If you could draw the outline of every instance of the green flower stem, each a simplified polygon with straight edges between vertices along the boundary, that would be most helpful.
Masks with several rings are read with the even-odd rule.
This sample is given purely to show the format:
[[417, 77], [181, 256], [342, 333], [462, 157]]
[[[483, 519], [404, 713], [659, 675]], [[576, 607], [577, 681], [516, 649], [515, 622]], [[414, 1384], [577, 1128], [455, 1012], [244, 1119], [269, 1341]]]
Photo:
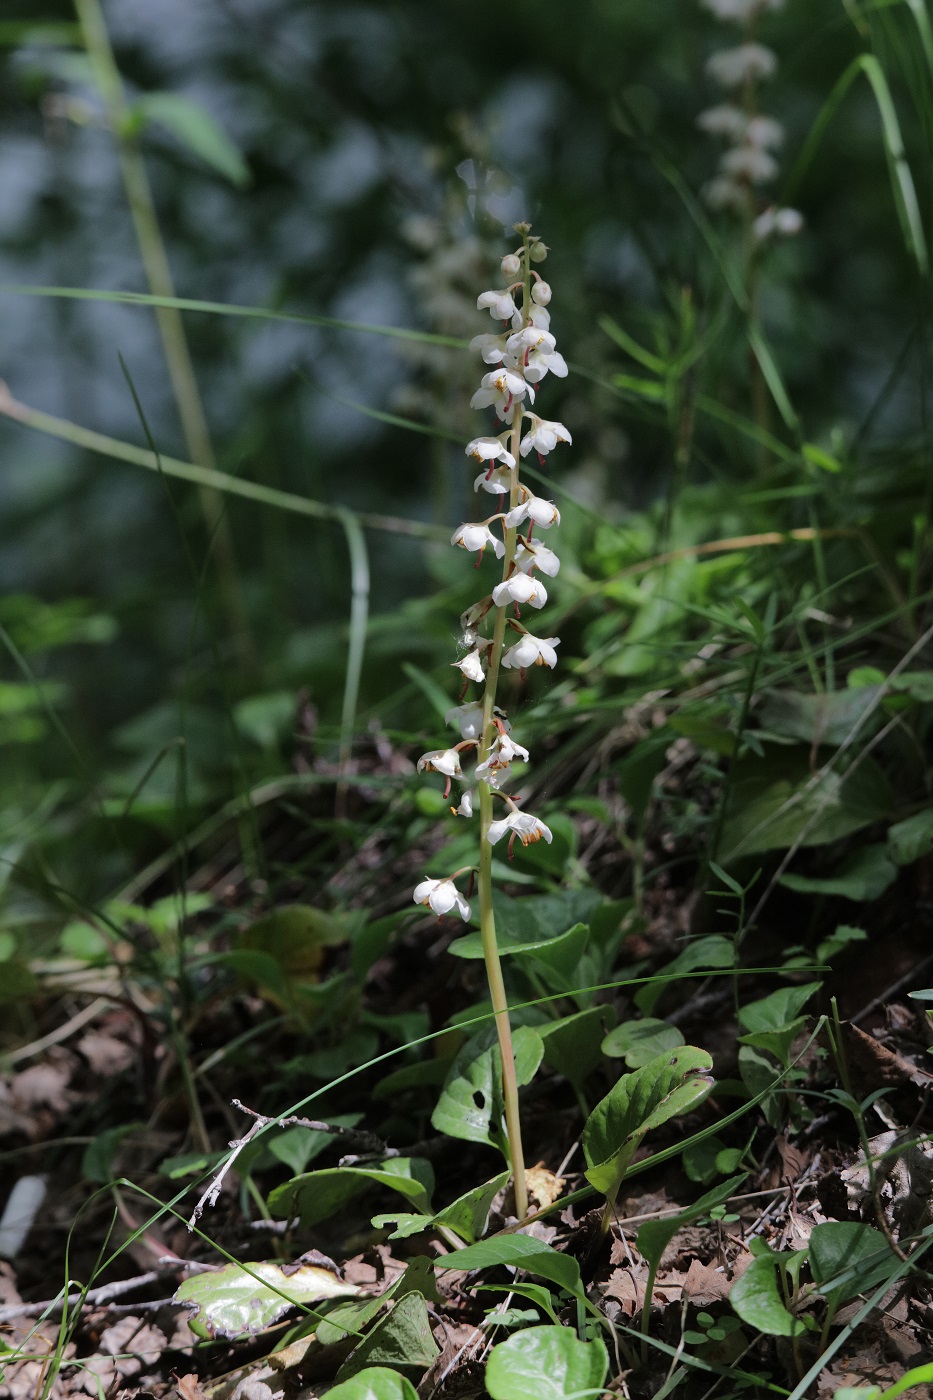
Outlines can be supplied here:
[[[132, 115], [110, 43], [108, 31], [99, 0], [73, 0], [96, 83], [117, 142], [121, 173], [150, 294], [174, 299], [175, 289], [146, 168], [133, 133]], [[216, 469], [215, 457], [180, 312], [175, 307], [158, 306], [155, 312], [174, 396], [188, 452], [194, 464], [211, 471]], [[203, 484], [199, 488], [201, 507], [212, 546], [216, 549], [220, 588], [240, 663], [253, 670], [255, 659], [241, 594], [229, 523], [221, 493]]]
[[[492, 788], [481, 780], [478, 785], [480, 825], [480, 858], [478, 872], [478, 891], [480, 910], [480, 928], [488, 986], [495, 1016], [502, 1065], [503, 1097], [516, 1209], [520, 1221], [529, 1213], [516, 1076], [507, 998], [502, 975], [492, 900], [492, 848], [488, 834], [493, 815]], [[495, 620], [483, 701], [483, 730], [478, 752], [478, 763], [486, 759], [498, 733], [494, 721], [495, 702], [506, 629], [507, 605], [495, 609]], [[518, 469], [523, 412], [520, 403], [515, 403], [510, 448], [515, 461], [512, 471], [510, 509], [519, 504]], [[512, 569], [517, 540], [517, 529], [506, 529], [502, 579], [508, 579]], [[530, 305], [530, 256], [526, 237], [524, 253], [523, 321], [528, 324]]]

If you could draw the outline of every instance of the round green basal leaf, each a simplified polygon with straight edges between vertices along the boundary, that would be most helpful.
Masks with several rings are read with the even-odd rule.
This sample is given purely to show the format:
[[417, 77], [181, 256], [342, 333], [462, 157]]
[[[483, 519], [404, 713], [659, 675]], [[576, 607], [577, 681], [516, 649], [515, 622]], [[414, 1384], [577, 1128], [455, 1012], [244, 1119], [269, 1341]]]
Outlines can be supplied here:
[[331, 1272], [323, 1268], [302, 1264], [286, 1269], [275, 1263], [260, 1261], [246, 1264], [228, 1264], [218, 1269], [195, 1275], [184, 1281], [174, 1295], [174, 1302], [191, 1305], [196, 1311], [188, 1320], [190, 1329], [201, 1338], [239, 1337], [256, 1333], [271, 1325], [291, 1307], [311, 1304], [335, 1297], [358, 1295], [361, 1290], [354, 1285], [342, 1282]]
[[637, 1069], [665, 1051], [684, 1045], [684, 1037], [678, 1028], [658, 1019], [645, 1017], [639, 1020], [628, 1021], [616, 1027], [605, 1036], [601, 1046], [602, 1054], [610, 1058], [623, 1058], [630, 1069]]
[[730, 1290], [729, 1301], [741, 1320], [766, 1335], [789, 1337], [798, 1336], [806, 1330], [804, 1323], [789, 1312], [784, 1304], [779, 1287], [776, 1264], [771, 1256], [761, 1256], [754, 1259]]
[[492, 1400], [568, 1400], [572, 1397], [599, 1396], [608, 1368], [607, 1353], [602, 1341], [581, 1342], [570, 1328], [546, 1325], [524, 1329], [493, 1348], [486, 1368], [485, 1385]]
[[397, 1372], [380, 1366], [367, 1368], [328, 1391], [329, 1400], [417, 1400], [417, 1393], [410, 1381]]

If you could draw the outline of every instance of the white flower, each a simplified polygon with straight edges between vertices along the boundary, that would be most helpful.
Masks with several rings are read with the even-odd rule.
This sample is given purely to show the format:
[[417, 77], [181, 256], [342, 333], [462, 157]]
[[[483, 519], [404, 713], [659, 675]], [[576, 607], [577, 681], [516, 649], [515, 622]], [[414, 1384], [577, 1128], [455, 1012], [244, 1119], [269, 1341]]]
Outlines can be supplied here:
[[739, 87], [752, 80], [771, 78], [776, 69], [777, 61], [774, 51], [754, 42], [748, 42], [733, 48], [719, 51], [711, 55], [706, 64], [706, 70], [713, 79], [728, 88]]
[[512, 484], [511, 469], [502, 467], [481, 473], [474, 480], [474, 490], [482, 489], [492, 494], [504, 495], [510, 493]]
[[531, 289], [531, 295], [533, 302], [540, 306], [547, 306], [550, 302], [552, 293], [550, 285], [542, 279], [538, 278], [534, 282]]
[[565, 377], [568, 372], [566, 362], [556, 350], [556, 341], [549, 331], [530, 324], [508, 338], [507, 350], [523, 363], [525, 380], [530, 384], [538, 383], [549, 371], [560, 377]]
[[426, 878], [417, 885], [413, 893], [414, 902], [420, 905], [429, 906], [439, 918], [455, 909], [464, 921], [468, 921], [471, 916], [470, 906], [464, 896], [458, 891], [451, 878], [439, 879]]
[[[463, 739], [480, 740], [483, 727], [483, 706], [475, 701], [453, 707], [447, 711], [444, 717], [445, 723], [458, 725]], [[495, 706], [494, 714], [504, 732], [509, 732], [512, 727], [499, 708]]]
[[520, 453], [525, 458], [533, 449], [541, 456], [546, 455], [560, 442], [572, 443], [572, 436], [561, 422], [545, 420], [530, 412], [527, 416], [531, 420], [532, 427], [521, 440]]
[[754, 184], [764, 183], [774, 179], [778, 173], [779, 168], [777, 162], [767, 151], [753, 145], [744, 145], [728, 151], [721, 158], [721, 167], [727, 176]]
[[721, 104], [700, 113], [696, 120], [696, 126], [713, 136], [722, 136], [734, 141], [740, 141], [744, 138], [748, 122], [746, 114], [732, 104]]
[[530, 519], [541, 528], [548, 528], [555, 524], [560, 524], [560, 512], [553, 502], [545, 499], [529, 495], [522, 504], [509, 511], [505, 516], [505, 523], [508, 528], [514, 528], [526, 519]]
[[[547, 331], [550, 324], [550, 312], [543, 306], [534, 303], [527, 308], [528, 314], [528, 324]], [[520, 331], [525, 326], [525, 319], [521, 311], [515, 311], [511, 323], [513, 331]]]
[[507, 467], [515, 467], [515, 458], [503, 443], [501, 437], [493, 436], [486, 436], [473, 439], [466, 446], [465, 453], [479, 461], [500, 461]]
[[526, 632], [517, 643], [506, 651], [502, 658], [502, 667], [514, 669], [525, 669], [534, 666], [544, 665], [552, 669], [556, 666], [557, 658], [555, 648], [561, 643], [558, 637], [540, 638]]
[[511, 253], [506, 255], [502, 258], [501, 265], [501, 270], [504, 277], [512, 279], [516, 278], [519, 274], [521, 270], [521, 259], [516, 253]]
[[793, 208], [771, 208], [766, 210], [756, 218], [753, 227], [756, 238], [760, 241], [764, 241], [775, 234], [783, 236], [793, 236], [799, 233], [803, 226], [803, 215]]
[[718, 176], [706, 184], [702, 191], [704, 199], [714, 209], [733, 208], [741, 212], [745, 207], [748, 195], [745, 188], [726, 176]]
[[552, 841], [552, 834], [549, 828], [539, 819], [527, 813], [513, 810], [505, 818], [491, 822], [488, 832], [490, 844], [495, 845], [506, 833], [510, 833], [513, 840], [517, 836], [524, 846], [535, 843], [543, 838], [549, 845]]
[[469, 818], [473, 816], [473, 793], [471, 789], [462, 794], [459, 805], [455, 808], [450, 809], [453, 815]]
[[534, 542], [530, 542], [526, 545], [520, 544], [515, 555], [515, 565], [522, 573], [529, 573], [536, 568], [550, 577], [554, 577], [558, 574], [560, 567], [560, 560], [556, 553], [547, 546]]
[[455, 749], [447, 749], [445, 750], [431, 751], [422, 755], [417, 762], [417, 770], [438, 772], [447, 777], [462, 777], [459, 752]]
[[523, 376], [505, 367], [501, 367], [483, 376], [480, 387], [471, 398], [471, 407], [478, 410], [494, 404], [500, 418], [510, 421], [507, 415], [511, 414], [515, 402], [524, 398], [527, 393], [532, 403], [534, 399], [534, 390]]
[[507, 335], [481, 334], [472, 338], [469, 344], [469, 350], [474, 351], [479, 350], [485, 362], [491, 364], [501, 363], [505, 359]]
[[487, 524], [480, 523], [472, 524], [468, 523], [460, 525], [451, 538], [451, 545], [459, 546], [470, 552], [479, 551], [481, 556], [487, 546], [492, 546], [497, 558], [501, 558], [506, 550], [502, 540], [495, 536]]
[[516, 309], [511, 293], [508, 289], [484, 291], [477, 299], [477, 310], [489, 309], [492, 319], [500, 321], [506, 321], [512, 316]]
[[507, 765], [497, 766], [490, 758], [477, 765], [474, 772], [475, 779], [486, 782], [488, 786], [498, 791], [509, 774]]
[[739, 22], [745, 22], [766, 10], [777, 10], [783, 7], [784, 0], [701, 0], [701, 4], [717, 18], [724, 21], [732, 20]]
[[539, 610], [547, 603], [547, 591], [541, 582], [523, 573], [515, 573], [494, 588], [492, 595], [494, 603], [498, 607], [507, 605], [510, 601], [516, 604], [527, 604]]
[[758, 115], [751, 118], [748, 122], [744, 138], [753, 145], [765, 149], [779, 149], [783, 143], [784, 137], [784, 130], [780, 123], [770, 117], [763, 115]]
[[469, 653], [460, 660], [450, 664], [460, 670], [463, 676], [467, 679], [480, 683], [484, 682], [485, 675], [482, 664], [480, 652], [478, 648]]
[[504, 735], [499, 735], [485, 760], [476, 767], [475, 776], [497, 789], [507, 777], [510, 764], [517, 759], [526, 763], [530, 760], [528, 750]]

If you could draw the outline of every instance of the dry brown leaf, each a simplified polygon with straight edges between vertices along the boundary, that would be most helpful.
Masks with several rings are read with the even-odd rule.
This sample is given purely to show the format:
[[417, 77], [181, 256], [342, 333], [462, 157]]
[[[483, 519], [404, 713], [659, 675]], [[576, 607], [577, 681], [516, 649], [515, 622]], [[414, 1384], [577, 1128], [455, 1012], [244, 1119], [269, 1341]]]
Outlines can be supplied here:
[[526, 1182], [528, 1193], [539, 1209], [548, 1208], [559, 1199], [566, 1183], [565, 1178], [554, 1174], [541, 1162], [526, 1172]]
[[691, 1302], [701, 1307], [709, 1306], [726, 1298], [728, 1294], [730, 1285], [723, 1274], [695, 1258], [691, 1263], [683, 1282], [683, 1293], [688, 1296]]
[[104, 1077], [117, 1074], [130, 1067], [134, 1060], [135, 1054], [133, 1047], [121, 1040], [101, 1032], [89, 1032], [78, 1041], [75, 1048], [88, 1062], [93, 1073]]
[[34, 1065], [12, 1076], [10, 1086], [14, 1100], [24, 1109], [47, 1107], [58, 1113], [64, 1113], [69, 1108], [69, 1098], [67, 1092], [70, 1077], [62, 1068], [44, 1063]]

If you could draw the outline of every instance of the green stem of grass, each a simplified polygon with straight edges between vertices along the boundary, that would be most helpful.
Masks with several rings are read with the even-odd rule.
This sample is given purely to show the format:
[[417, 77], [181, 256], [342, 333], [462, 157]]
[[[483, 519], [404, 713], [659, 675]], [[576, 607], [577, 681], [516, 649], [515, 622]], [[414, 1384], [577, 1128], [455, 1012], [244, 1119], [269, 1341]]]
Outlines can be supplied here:
[[[134, 135], [132, 117], [99, 0], [74, 0], [84, 44], [117, 144], [121, 173], [148, 286], [153, 296], [174, 298], [175, 290], [145, 165]], [[158, 306], [155, 313], [186, 446], [193, 462], [212, 471], [217, 466], [180, 312], [174, 307]], [[207, 485], [198, 488], [205, 525], [217, 557], [220, 587], [238, 659], [248, 669], [254, 669], [254, 652], [241, 593], [229, 523], [222, 496]]]

